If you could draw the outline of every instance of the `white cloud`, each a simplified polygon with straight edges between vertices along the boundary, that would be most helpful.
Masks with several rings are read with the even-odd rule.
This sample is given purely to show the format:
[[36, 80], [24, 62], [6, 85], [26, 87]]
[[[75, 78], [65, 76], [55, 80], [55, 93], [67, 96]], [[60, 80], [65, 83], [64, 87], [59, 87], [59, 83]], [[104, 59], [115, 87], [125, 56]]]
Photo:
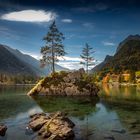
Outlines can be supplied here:
[[66, 39], [71, 39], [77, 35], [71, 34], [71, 35], [66, 35], [66, 37], [65, 35]]
[[40, 60], [41, 56], [40, 56], [36, 54], [26, 53], [27, 54], [38, 60]]
[[12, 21], [16, 21], [27, 22], [48, 22], [53, 20], [57, 17], [56, 13], [50, 11], [38, 10], [21, 10], [23, 11], [18, 11], [12, 12], [5, 14], [3, 14], [0, 18], [0, 19]]
[[79, 62], [72, 62], [62, 61], [61, 63], [61, 61], [57, 63], [59, 65], [63, 67], [67, 68], [71, 70], [78, 70], [79, 68], [83, 68], [82, 67]]
[[33, 53], [25, 51], [20, 50], [20, 52], [24, 54], [25, 55], [29, 55], [34, 58], [38, 60], [42, 59], [41, 58], [41, 54], [35, 53]]
[[63, 67], [67, 68], [72, 70], [81, 68], [82, 66], [80, 64], [81, 58], [77, 57], [73, 57], [65, 56], [63, 58], [59, 58], [60, 61], [57, 63]]
[[[60, 60], [57, 64], [61, 65], [63, 67], [67, 68], [71, 70], [77, 70], [84, 67], [84, 66], [79, 63], [83, 60], [79, 57], [71, 57], [65, 56], [64, 59], [60, 58], [59, 60]], [[93, 68], [95, 66], [90, 66], [89, 69]]]
[[87, 22], [85, 23], [82, 24], [82, 25], [87, 28], [94, 28], [95, 27], [93, 23]]
[[64, 56], [63, 58], [61, 57], [60, 56], [59, 60], [64, 61], [81, 61], [81, 58], [77, 57], [72, 57]]
[[111, 42], [108, 42], [104, 41], [102, 42], [104, 46], [115, 46], [115, 43]]
[[72, 23], [72, 19], [63, 19], [60, 21], [67, 23]]

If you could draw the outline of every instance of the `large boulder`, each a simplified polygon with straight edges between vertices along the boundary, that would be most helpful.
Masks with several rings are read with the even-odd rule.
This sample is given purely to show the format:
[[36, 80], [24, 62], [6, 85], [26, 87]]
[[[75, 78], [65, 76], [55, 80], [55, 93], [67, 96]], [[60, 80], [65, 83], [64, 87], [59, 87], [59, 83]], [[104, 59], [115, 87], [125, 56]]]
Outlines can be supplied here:
[[65, 116], [66, 115], [60, 112], [55, 112], [57, 113], [53, 113], [47, 116], [48, 115], [40, 114], [35, 114], [35, 115], [31, 117], [31, 122], [30, 120], [28, 128], [33, 129], [31, 130], [36, 131], [38, 132], [38, 136], [42, 138], [42, 139], [53, 140], [65, 140], [72, 139], [74, 138], [74, 134], [73, 130], [74, 124], [70, 119]]
[[73, 96], [77, 95], [78, 96], [80, 95], [85, 96], [83, 95], [92, 96], [97, 96], [97, 94], [99, 90], [97, 86], [95, 85], [93, 81], [94, 81], [92, 76], [87, 75], [84, 70], [85, 69], [79, 69], [78, 71], [70, 72], [65, 72], [55, 73], [51, 75], [46, 77], [39, 82], [34, 88], [29, 91], [28, 95], [52, 95]]
[[7, 126], [4, 125], [0, 125], [0, 136], [5, 136], [5, 134], [7, 130]]

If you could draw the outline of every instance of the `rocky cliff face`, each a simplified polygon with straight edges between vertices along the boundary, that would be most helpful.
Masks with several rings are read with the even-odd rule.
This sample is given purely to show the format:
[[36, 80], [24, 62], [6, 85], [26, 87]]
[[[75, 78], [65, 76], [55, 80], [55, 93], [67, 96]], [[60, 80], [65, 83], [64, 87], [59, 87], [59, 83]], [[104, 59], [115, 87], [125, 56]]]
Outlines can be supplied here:
[[50, 76], [48, 76], [42, 80], [30, 91], [29, 91], [28, 95], [56, 95], [69, 96], [73, 96], [78, 95], [82, 96], [86, 95], [91, 96], [97, 96], [98, 91], [99, 91], [98, 87], [94, 84], [91, 77], [85, 76], [83, 75], [86, 75], [84, 70], [82, 69], [80, 69], [80, 70], [72, 72], [66, 73], [67, 72], [56, 73]]

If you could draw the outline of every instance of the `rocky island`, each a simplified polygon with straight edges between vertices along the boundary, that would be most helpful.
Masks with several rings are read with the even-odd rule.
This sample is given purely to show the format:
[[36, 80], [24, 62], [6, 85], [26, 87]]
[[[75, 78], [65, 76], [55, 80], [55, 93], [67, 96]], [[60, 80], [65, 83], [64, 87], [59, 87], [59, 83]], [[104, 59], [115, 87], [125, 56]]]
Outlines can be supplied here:
[[71, 72], [65, 72], [63, 71], [58, 73], [54, 73], [46, 77], [38, 82], [35, 86], [35, 87], [28, 92], [28, 95], [32, 96], [37, 95], [44, 95], [49, 96], [47, 95], [68, 96], [97, 96], [99, 89], [95, 84], [92, 78], [93, 77], [91, 77], [85, 73], [84, 69], [79, 69], [79, 70]]

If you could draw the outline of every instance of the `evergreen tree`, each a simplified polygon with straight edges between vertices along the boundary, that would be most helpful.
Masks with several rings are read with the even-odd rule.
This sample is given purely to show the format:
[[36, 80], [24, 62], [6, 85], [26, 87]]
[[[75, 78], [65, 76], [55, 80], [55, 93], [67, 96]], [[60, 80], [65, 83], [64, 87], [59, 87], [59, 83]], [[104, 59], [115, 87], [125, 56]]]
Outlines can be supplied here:
[[41, 66], [43, 67], [47, 65], [48, 64], [50, 64], [52, 69], [53, 74], [55, 71], [55, 63], [59, 61], [59, 58], [57, 57], [63, 57], [66, 53], [64, 49], [64, 45], [62, 43], [63, 39], [64, 41], [64, 37], [63, 35], [58, 29], [55, 23], [55, 21], [54, 21], [49, 28], [49, 30], [47, 34], [44, 38], [43, 40], [47, 43], [46, 44], [44, 47], [41, 47], [41, 51], [42, 57], [40, 61], [41, 62]]
[[90, 47], [86, 42], [84, 49], [83, 47], [82, 54], [79, 56], [81, 57], [83, 61], [82, 61], [79, 63], [83, 65], [86, 67], [86, 71], [88, 75], [89, 66], [93, 66], [94, 64], [94, 57], [92, 56], [94, 52], [92, 47]]

